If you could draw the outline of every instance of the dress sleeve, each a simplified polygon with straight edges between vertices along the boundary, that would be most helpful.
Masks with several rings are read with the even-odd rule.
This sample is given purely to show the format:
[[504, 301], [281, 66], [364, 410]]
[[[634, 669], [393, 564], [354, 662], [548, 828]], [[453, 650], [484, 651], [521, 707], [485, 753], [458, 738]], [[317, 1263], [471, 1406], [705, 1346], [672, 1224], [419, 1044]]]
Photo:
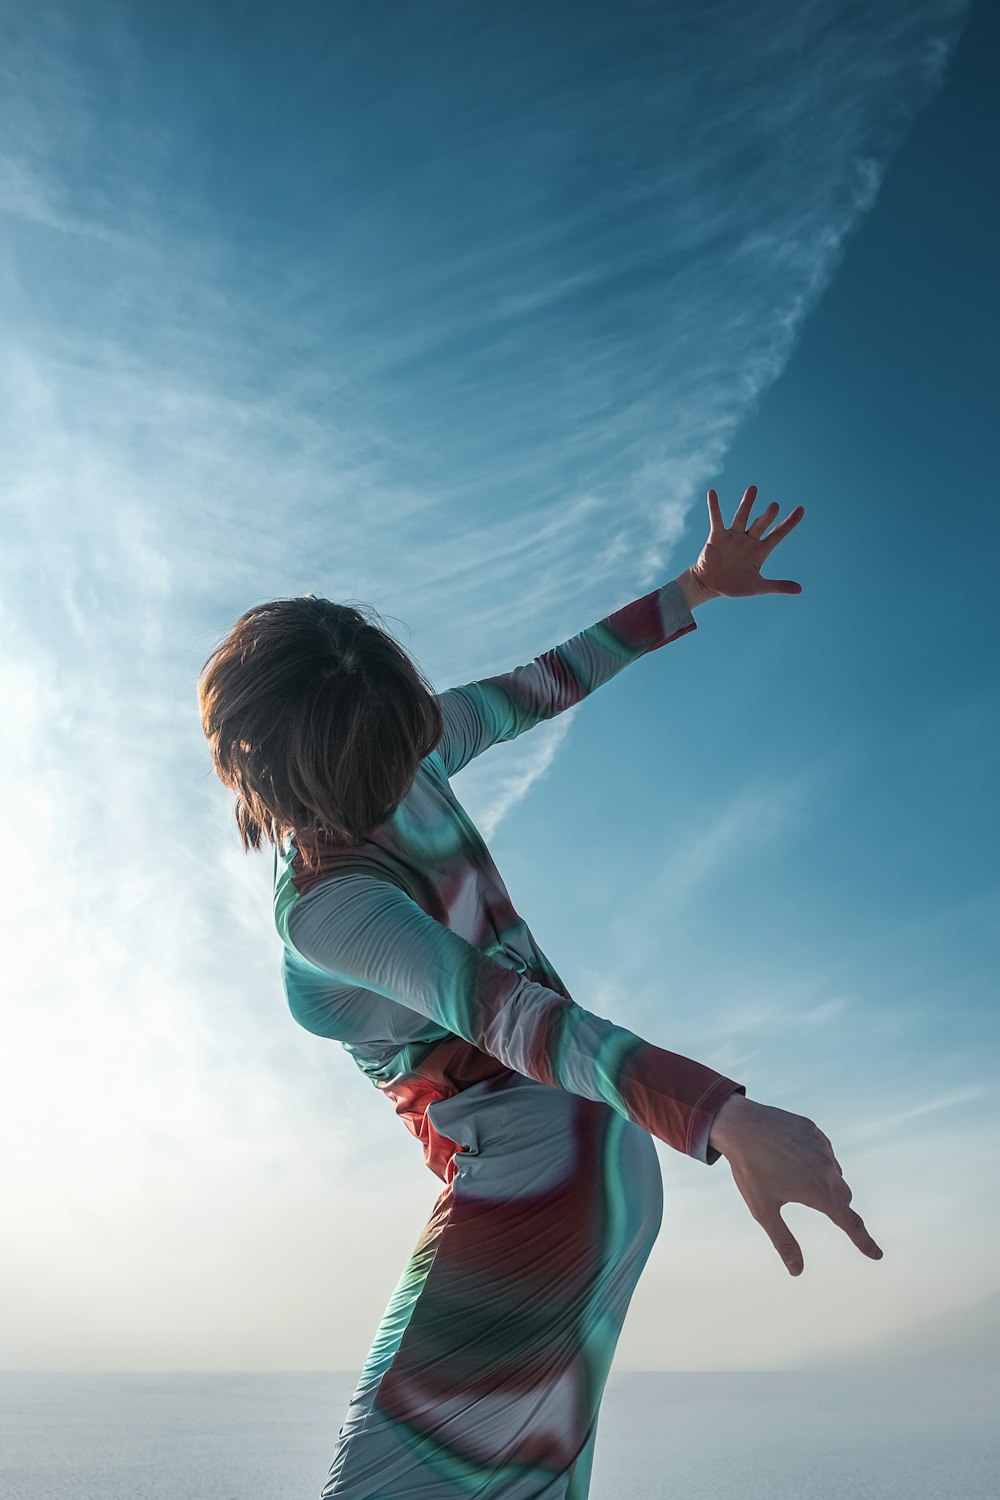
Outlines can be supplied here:
[[711, 1166], [721, 1154], [707, 1145], [713, 1118], [732, 1092], [746, 1093], [745, 1086], [696, 1061], [658, 1047], [550, 989], [497, 962], [425, 912], [406, 892], [385, 878], [367, 873], [344, 873], [324, 881], [294, 906], [288, 921], [289, 941], [306, 960], [344, 985], [369, 989], [435, 1021], [525, 1077], [607, 1104], [673, 1148]]
[[439, 695], [446, 728], [438, 748], [449, 776], [456, 774], [473, 758], [498, 741], [509, 741], [545, 719], [549, 719], [574, 705], [641, 656], [698, 628], [679, 584], [675, 579], [593, 624], [569, 640], [550, 649], [525, 666], [449, 689]]

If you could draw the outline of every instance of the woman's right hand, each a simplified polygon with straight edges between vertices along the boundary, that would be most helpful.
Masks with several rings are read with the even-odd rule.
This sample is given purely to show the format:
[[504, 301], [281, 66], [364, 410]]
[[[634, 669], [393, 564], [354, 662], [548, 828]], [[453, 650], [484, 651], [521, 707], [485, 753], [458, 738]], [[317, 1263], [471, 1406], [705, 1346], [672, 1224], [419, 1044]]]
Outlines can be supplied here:
[[781, 1217], [780, 1210], [785, 1203], [799, 1202], [826, 1214], [871, 1259], [881, 1259], [883, 1252], [868, 1232], [861, 1217], [849, 1206], [852, 1196], [828, 1138], [810, 1119], [775, 1107], [767, 1106], [734, 1093], [716, 1113], [708, 1143], [728, 1159], [735, 1183], [755, 1220], [763, 1227], [793, 1277], [800, 1274], [804, 1264], [801, 1248]]

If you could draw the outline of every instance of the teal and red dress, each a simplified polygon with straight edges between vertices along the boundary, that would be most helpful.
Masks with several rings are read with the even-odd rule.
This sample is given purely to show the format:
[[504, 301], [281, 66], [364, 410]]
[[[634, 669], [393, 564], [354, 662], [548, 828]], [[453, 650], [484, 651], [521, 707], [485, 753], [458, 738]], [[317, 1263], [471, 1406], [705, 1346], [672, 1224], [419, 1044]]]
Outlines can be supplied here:
[[663, 1186], [652, 1136], [710, 1166], [720, 1155], [707, 1144], [713, 1118], [728, 1097], [746, 1087], [700, 1063], [659, 1047], [577, 1004], [514, 907], [483, 839], [449, 783], [472, 758], [573, 706], [639, 657], [697, 628], [680, 586], [672, 580], [521, 667], [440, 694], [446, 730], [393, 815], [355, 847], [323, 845], [319, 869], [307, 871], [294, 836], [276, 852], [274, 911], [283, 944], [282, 977], [291, 1014], [308, 1031], [340, 1043], [422, 1143], [426, 1163], [444, 1185], [382, 1318], [336, 1443], [323, 1500], [581, 1500], [588, 1492], [600, 1402], [629, 1301], [661, 1225]]

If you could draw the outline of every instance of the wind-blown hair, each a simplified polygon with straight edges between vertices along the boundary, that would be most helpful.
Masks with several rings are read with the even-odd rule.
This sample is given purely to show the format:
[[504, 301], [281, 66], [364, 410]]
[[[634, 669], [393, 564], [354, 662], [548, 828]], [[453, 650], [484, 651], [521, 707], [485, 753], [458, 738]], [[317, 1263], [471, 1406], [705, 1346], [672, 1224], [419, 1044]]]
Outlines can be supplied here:
[[208, 658], [199, 675], [197, 689], [202, 724], [218, 777], [236, 795], [235, 816], [245, 853], [293, 833], [307, 867], [315, 868], [323, 843], [354, 845], [393, 813], [413, 783], [419, 763], [439, 742], [444, 728], [440, 701], [429, 683], [395, 638], [368, 617], [380, 618], [372, 606], [356, 607], [307, 594], [259, 604], [246, 611]]

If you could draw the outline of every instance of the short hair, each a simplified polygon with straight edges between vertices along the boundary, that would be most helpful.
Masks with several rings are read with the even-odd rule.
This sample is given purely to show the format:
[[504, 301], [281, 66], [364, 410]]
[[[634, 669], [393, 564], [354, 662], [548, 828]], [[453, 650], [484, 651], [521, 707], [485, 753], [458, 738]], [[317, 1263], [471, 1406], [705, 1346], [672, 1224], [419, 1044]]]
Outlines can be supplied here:
[[389, 632], [369, 617], [381, 618], [371, 605], [349, 605], [308, 594], [274, 600], [248, 608], [211, 654], [199, 674], [197, 690], [202, 725], [219, 779], [236, 794], [235, 816], [245, 853], [293, 833], [308, 869], [318, 862], [318, 846], [327, 843], [357, 845], [365, 834], [392, 815], [412, 785], [420, 762], [439, 743], [444, 727], [441, 702], [417, 665]]

